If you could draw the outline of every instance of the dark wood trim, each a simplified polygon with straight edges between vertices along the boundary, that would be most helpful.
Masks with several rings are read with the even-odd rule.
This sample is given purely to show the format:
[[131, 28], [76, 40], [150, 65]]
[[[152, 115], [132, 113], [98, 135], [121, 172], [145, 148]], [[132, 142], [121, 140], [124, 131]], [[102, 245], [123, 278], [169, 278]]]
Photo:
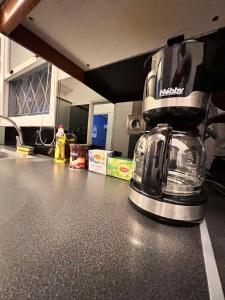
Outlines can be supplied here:
[[22, 25], [18, 25], [9, 35], [9, 39], [10, 38], [24, 47], [50, 62], [57, 67], [67, 73], [71, 76], [82, 82], [83, 82], [84, 78], [84, 70], [67, 58], [62, 54], [52, 47], [47, 43], [29, 30]]
[[38, 5], [41, 0], [8, 0], [3, 6], [1, 10], [0, 21], [0, 32], [5, 34], [8, 35], [20, 24], [25, 16], [29, 14], [32, 9], [37, 5]]

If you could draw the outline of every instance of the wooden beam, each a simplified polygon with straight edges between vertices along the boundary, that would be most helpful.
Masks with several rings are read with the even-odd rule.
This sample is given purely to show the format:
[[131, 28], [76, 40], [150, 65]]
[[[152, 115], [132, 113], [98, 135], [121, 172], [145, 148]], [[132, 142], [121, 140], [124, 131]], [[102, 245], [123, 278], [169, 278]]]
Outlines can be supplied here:
[[1, 9], [0, 22], [0, 32], [4, 34], [9, 35], [22, 21], [30, 12], [41, 0], [8, 0], [3, 6]]
[[22, 25], [18, 25], [9, 35], [9, 39], [10, 38], [24, 47], [33, 52], [39, 56], [50, 62], [73, 77], [83, 82], [84, 78], [84, 70], [67, 58], [62, 54], [52, 47], [47, 43], [29, 30]]

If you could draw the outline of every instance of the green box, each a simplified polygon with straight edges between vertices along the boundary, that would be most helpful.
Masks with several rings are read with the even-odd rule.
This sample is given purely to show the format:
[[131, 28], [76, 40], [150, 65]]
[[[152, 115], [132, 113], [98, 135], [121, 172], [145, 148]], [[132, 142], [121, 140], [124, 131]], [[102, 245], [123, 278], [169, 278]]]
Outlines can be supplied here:
[[132, 178], [133, 170], [133, 161], [130, 159], [119, 157], [110, 157], [108, 158], [107, 167], [107, 175], [115, 177], [126, 180], [130, 180]]

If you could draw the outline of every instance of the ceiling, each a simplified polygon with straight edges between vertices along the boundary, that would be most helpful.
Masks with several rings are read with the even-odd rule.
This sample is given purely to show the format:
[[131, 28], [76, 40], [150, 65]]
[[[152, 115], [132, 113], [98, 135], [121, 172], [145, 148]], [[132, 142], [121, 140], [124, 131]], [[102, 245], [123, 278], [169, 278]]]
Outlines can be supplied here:
[[[23, 25], [41, 38], [82, 68], [87, 70], [96, 68], [150, 51], [166, 44], [167, 39], [184, 33], [186, 38], [201, 35], [225, 26], [225, 0], [219, 0], [148, 0], [62, 0], [43, 0], [36, 6], [23, 23]], [[214, 16], [219, 16], [218, 20], [214, 22], [212, 20]]]
[[100, 95], [83, 84], [79, 81], [71, 77], [66, 78], [62, 80], [61, 79], [60, 84], [58, 96], [59, 97], [72, 103], [72, 105], [82, 105], [86, 104], [102, 102], [106, 102], [107, 100]]

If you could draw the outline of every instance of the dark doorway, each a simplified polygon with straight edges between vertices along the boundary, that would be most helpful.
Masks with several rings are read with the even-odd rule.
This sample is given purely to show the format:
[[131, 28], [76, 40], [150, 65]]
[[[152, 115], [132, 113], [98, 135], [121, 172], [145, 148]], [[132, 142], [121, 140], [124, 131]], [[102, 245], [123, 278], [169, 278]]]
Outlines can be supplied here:
[[70, 131], [74, 132], [76, 134], [77, 138], [77, 143], [82, 144], [86, 144], [87, 140], [88, 119], [89, 111], [89, 105], [80, 105], [76, 106], [71, 106], [70, 109]]

